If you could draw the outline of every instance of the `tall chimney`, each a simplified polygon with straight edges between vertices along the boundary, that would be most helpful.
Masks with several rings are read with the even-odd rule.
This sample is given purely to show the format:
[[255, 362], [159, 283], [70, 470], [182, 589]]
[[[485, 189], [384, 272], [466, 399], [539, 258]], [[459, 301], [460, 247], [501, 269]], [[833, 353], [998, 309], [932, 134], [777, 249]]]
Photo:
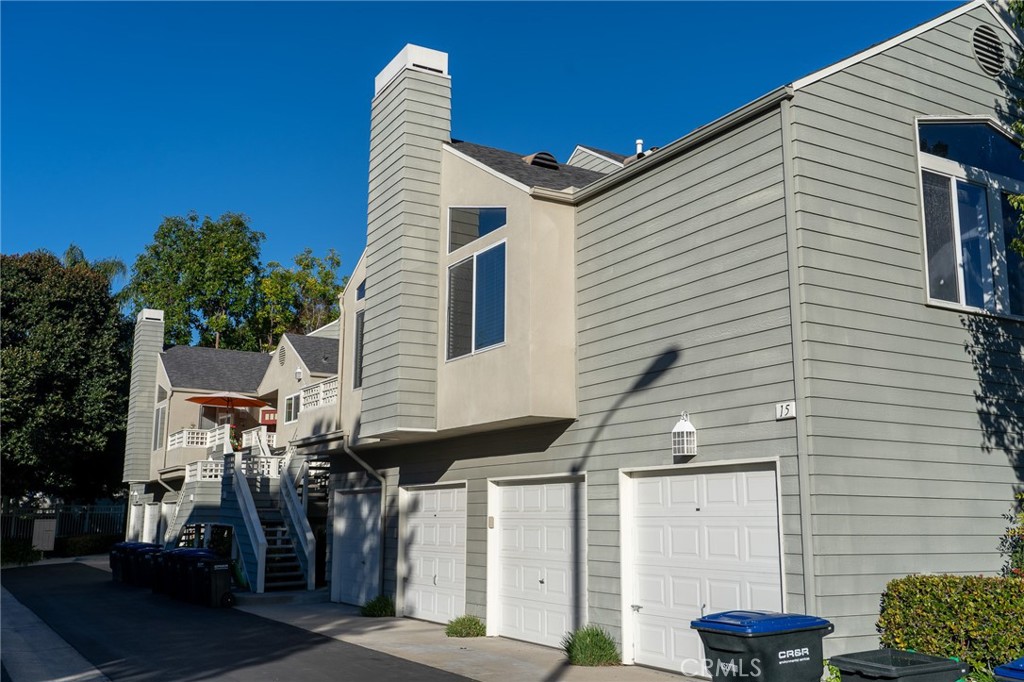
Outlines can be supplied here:
[[158, 357], [163, 348], [164, 332], [164, 314], [163, 310], [143, 309], [137, 317], [134, 335], [123, 476], [123, 481], [127, 483], [144, 483], [150, 480], [150, 459], [152, 451], [153, 423], [156, 398], [157, 368]]
[[436, 428], [436, 380], [438, 349], [439, 262], [441, 245], [440, 181], [442, 145], [450, 141], [450, 85], [446, 53], [408, 44], [376, 78], [371, 121], [367, 249], [366, 254], [367, 282], [364, 324], [362, 410], [360, 436], [367, 437], [405, 430], [431, 430]]

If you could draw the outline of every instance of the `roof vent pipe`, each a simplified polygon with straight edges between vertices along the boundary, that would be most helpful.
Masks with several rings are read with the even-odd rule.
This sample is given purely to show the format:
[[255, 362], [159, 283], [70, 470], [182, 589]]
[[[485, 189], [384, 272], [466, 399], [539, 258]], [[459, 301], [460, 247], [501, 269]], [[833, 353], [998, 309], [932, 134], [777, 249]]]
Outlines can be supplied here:
[[641, 157], [643, 154], [643, 139], [636, 139], [636, 153], [637, 157]]

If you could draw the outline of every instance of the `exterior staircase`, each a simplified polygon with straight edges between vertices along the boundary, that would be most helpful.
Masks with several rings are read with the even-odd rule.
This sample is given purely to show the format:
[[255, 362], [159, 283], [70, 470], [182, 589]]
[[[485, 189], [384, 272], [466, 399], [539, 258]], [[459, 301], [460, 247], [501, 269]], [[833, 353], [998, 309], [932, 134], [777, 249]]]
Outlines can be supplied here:
[[264, 585], [264, 591], [305, 590], [307, 586], [307, 579], [302, 569], [294, 544], [277, 503], [278, 495], [270, 491], [271, 479], [261, 476], [247, 477], [247, 479], [267, 543]]

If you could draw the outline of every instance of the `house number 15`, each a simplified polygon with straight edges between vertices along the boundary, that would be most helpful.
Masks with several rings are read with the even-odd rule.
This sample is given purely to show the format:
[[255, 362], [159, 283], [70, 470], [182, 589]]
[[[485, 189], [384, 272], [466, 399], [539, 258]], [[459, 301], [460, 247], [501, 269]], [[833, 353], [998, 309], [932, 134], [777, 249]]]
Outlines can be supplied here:
[[795, 401], [787, 401], [789, 402], [777, 403], [776, 406], [776, 420], [796, 419], [796, 405]]

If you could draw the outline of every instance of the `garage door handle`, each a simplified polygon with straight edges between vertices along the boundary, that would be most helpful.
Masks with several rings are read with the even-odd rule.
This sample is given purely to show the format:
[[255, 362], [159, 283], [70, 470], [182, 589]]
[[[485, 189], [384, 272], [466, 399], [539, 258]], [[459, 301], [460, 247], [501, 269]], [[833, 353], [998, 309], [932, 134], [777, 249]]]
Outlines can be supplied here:
[[538, 580], [540, 584], [545, 584], [545, 580], [542, 578]]
[[437, 581], [437, 577], [435, 574], [433, 577], [433, 585], [436, 586], [437, 586], [438, 582]]

